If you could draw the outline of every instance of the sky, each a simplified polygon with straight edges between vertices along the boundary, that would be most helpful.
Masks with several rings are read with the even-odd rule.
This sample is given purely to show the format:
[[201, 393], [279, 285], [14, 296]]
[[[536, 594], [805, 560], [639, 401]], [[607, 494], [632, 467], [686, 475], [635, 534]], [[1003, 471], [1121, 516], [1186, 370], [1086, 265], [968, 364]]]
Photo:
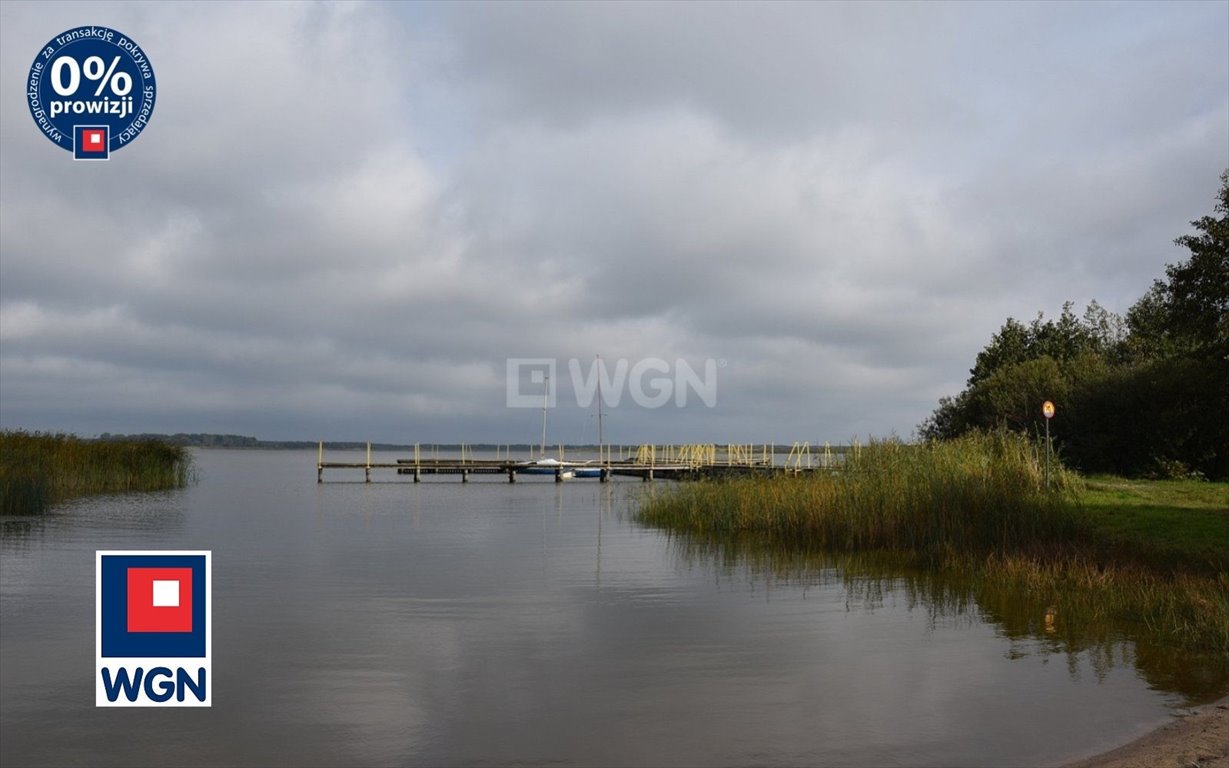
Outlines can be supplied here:
[[[607, 442], [843, 442], [855, 437], [910, 436], [941, 398], [961, 390], [976, 354], [1008, 317], [1055, 316], [1067, 300], [1123, 312], [1186, 253], [1172, 242], [1212, 209], [1221, 171], [1229, 167], [1229, 3], [269, 3], [2, 3], [0, 14], [0, 427], [77, 433], [220, 432], [272, 439], [535, 443], [541, 436], [543, 381], [532, 374], [555, 362], [549, 442], [596, 442], [595, 405], [573, 390], [599, 354], [608, 373], [603, 420]], [[80, 163], [42, 136], [26, 105], [25, 78], [37, 53], [53, 36], [87, 23], [115, 28], [142, 45], [157, 76], [157, 103], [147, 129], [105, 163]]]

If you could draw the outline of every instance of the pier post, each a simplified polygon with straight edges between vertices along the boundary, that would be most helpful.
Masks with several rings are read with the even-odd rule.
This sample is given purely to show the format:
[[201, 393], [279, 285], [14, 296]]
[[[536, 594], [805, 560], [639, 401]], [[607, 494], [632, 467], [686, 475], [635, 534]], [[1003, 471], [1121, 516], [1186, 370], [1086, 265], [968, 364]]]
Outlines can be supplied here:
[[562, 483], [563, 481], [562, 468], [556, 468], [554, 477], [556, 483]]
[[463, 483], [469, 483], [469, 469], [462, 469], [461, 474]]
[[318, 483], [322, 483], [323, 479], [323, 441], [320, 441], [318, 447], [317, 480]]
[[515, 470], [510, 468], [507, 471], [509, 483], [516, 483]]
[[601, 483], [605, 483], [609, 482], [610, 477], [609, 475], [610, 471], [608, 467], [601, 467], [599, 475], [599, 480]]
[[364, 482], [371, 483], [371, 445], [369, 441], [366, 445], [366, 461], [365, 474], [366, 478]]
[[421, 483], [420, 470], [417, 464], [414, 469], [413, 476], [413, 483]]

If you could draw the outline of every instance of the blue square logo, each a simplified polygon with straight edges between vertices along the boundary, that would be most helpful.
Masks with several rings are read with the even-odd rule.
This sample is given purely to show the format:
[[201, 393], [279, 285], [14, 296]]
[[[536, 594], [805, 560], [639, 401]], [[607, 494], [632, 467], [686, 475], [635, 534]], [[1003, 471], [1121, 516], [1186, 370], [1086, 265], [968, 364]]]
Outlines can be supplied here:
[[101, 706], [210, 706], [211, 606], [211, 553], [207, 551], [97, 551], [96, 556], [96, 705]]
[[[204, 658], [207, 652], [207, 556], [203, 554], [166, 554], [162, 553], [120, 554], [101, 553], [99, 568], [99, 643], [99, 655], [104, 658]], [[167, 605], [173, 590], [175, 605]]]

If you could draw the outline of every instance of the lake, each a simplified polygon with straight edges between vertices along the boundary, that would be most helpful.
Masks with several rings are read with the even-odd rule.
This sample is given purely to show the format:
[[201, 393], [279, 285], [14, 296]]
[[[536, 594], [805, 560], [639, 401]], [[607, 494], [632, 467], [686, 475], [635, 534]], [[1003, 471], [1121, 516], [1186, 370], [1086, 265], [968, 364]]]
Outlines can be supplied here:
[[[326, 473], [326, 483], [315, 483], [315, 451], [197, 450], [198, 483], [181, 491], [100, 497], [64, 504], [42, 518], [3, 518], [0, 536], [0, 761], [7, 765], [489, 764], [676, 765], [1041, 765], [1099, 752], [1164, 723], [1174, 708], [1215, 699], [1229, 690], [1224, 676], [1189, 660], [1121, 642], [1081, 649], [1016, 631], [1001, 609], [943, 599], [904, 576], [871, 577], [810, 559], [768, 566], [730, 551], [709, 551], [636, 523], [630, 515], [641, 493], [668, 490], [665, 482], [524, 479], [431, 477], [416, 485], [386, 471], [365, 485], [362, 471]], [[212, 709], [119, 709], [94, 707], [95, 549], [207, 549], [213, 552]], [[331, 459], [361, 461], [361, 455], [337, 453]]]

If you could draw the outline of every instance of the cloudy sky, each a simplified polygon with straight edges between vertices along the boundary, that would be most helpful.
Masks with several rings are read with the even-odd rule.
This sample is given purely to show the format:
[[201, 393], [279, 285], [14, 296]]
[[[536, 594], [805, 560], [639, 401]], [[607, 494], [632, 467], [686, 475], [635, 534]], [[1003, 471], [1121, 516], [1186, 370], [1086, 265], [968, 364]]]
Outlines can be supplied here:
[[[960, 390], [974, 356], [1006, 318], [1056, 314], [1066, 299], [1123, 311], [1184, 252], [1171, 243], [1211, 208], [1220, 172], [1229, 166], [1229, 3], [587, 4], [4, 4], [0, 21], [0, 427], [79, 432], [233, 432], [273, 439], [532, 442], [540, 437], [540, 411], [507, 407], [509, 357], [558, 360], [551, 441], [595, 441], [594, 416], [573, 396], [566, 362], [665, 360], [672, 374], [716, 361], [712, 408], [690, 387], [686, 406], [642, 407], [628, 381], [606, 423], [611, 441], [839, 441], [866, 434], [909, 436], [942, 395]], [[77, 163], [41, 135], [25, 104], [24, 77], [43, 43], [80, 24], [108, 25], [136, 40], [149, 55], [159, 87], [149, 128], [106, 163]], [[524, 374], [512, 386], [531, 394], [542, 389]], [[639, 382], [646, 396], [659, 391], [652, 370]]]

